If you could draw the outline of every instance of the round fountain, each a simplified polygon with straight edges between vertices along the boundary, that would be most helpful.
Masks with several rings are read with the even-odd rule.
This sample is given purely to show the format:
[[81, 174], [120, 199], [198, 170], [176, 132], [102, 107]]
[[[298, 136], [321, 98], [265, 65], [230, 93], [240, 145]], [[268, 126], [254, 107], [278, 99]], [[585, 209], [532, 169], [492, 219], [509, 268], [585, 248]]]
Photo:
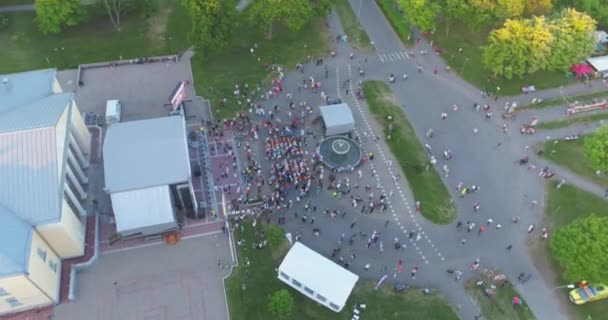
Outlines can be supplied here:
[[339, 171], [348, 170], [353, 170], [360, 162], [362, 157], [362, 153], [361, 149], [357, 143], [351, 139], [345, 136], [331, 136], [323, 139], [320, 143], [318, 151], [324, 164], [328, 167]]

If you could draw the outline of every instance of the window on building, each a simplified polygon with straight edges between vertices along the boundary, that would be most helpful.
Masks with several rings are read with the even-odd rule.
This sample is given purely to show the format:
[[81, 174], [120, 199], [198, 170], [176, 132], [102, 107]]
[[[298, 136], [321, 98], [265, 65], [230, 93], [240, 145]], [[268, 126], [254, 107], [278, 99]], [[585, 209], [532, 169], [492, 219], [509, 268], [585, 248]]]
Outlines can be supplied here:
[[15, 307], [21, 306], [22, 304], [19, 300], [13, 297], [9, 298], [8, 297], [5, 301], [12, 307], [14, 308]]
[[292, 283], [298, 287], [301, 287], [302, 285], [301, 283], [294, 279], [292, 279]]
[[306, 292], [310, 295], [314, 295], [314, 291], [311, 289], [305, 286], [304, 288], [305, 292]]
[[4, 296], [9, 294], [7, 291], [2, 288], [0, 288], [0, 296]]
[[339, 306], [335, 304], [330, 302], [330, 304], [329, 304], [331, 308], [336, 309], [334, 310], [339, 310]]
[[284, 272], [280, 272], [280, 276], [285, 279], [288, 280], [291, 278], [286, 274]]
[[51, 259], [50, 259], [48, 263], [49, 266], [56, 274], [57, 270], [57, 266], [58, 266], [57, 262], [56, 262]]
[[44, 261], [46, 261], [46, 257], [47, 253], [46, 250], [45, 250], [41, 248], [37, 248], [37, 252], [40, 258]]
[[316, 295], [316, 296], [319, 301], [326, 302], [327, 300], [325, 297], [319, 294]]

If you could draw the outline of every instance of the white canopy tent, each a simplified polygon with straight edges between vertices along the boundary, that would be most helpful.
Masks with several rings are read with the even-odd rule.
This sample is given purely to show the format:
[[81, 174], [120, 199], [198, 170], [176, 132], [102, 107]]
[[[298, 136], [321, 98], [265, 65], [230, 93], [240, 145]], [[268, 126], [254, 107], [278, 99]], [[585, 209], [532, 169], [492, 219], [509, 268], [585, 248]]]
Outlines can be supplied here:
[[587, 61], [596, 71], [603, 73], [608, 72], [608, 55], [604, 56], [601, 56], [588, 58]]
[[325, 135], [327, 136], [343, 134], [349, 133], [353, 131], [355, 127], [353, 114], [351, 110], [348, 105], [343, 103], [334, 105], [322, 106], [320, 108], [321, 115], [325, 126], [326, 131]]
[[299, 291], [308, 297], [324, 305], [335, 312], [340, 312], [346, 304], [347, 300], [359, 278], [357, 275], [345, 269], [297, 241], [287, 254], [278, 269], [278, 278], [288, 285]]
[[116, 227], [116, 231], [124, 237], [141, 233], [143, 235], [156, 234], [176, 229], [177, 225], [172, 205], [169, 187], [168, 185], [164, 185], [154, 187], [110, 194], [114, 211], [121, 213], [115, 215]]

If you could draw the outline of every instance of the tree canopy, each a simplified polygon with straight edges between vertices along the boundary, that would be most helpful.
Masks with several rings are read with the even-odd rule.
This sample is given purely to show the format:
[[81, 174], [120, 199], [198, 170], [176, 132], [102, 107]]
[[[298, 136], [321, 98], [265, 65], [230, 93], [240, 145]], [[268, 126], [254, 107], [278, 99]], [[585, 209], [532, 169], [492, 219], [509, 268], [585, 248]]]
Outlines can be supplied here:
[[269, 39], [272, 38], [272, 28], [276, 22], [292, 30], [298, 30], [304, 26], [310, 19], [313, 15], [314, 11], [310, 0], [258, 0], [253, 2], [248, 11], [252, 20], [267, 29]]
[[595, 170], [608, 171], [608, 125], [604, 125], [594, 131], [594, 133], [584, 139], [584, 145], [585, 153], [592, 165]]
[[589, 217], [578, 219], [565, 227], [556, 231], [550, 241], [550, 247], [554, 258], [556, 259], [563, 270], [562, 275], [567, 281], [574, 282], [585, 280], [592, 284], [597, 283], [605, 283], [608, 278], [608, 247], [608, 217], [589, 216]]
[[402, 7], [411, 23], [415, 25], [422, 31], [430, 31], [435, 29], [437, 17], [442, 7], [435, 1], [431, 0], [398, 0], [398, 4]]
[[41, 32], [45, 34], [59, 33], [65, 26], [73, 26], [83, 21], [86, 15], [85, 11], [81, 5], [79, 0], [36, 0], [35, 10], [36, 14], [36, 21]]
[[547, 23], [544, 17], [536, 17], [532, 19], [508, 19], [502, 27], [491, 32], [489, 38], [489, 45], [484, 48], [483, 57], [483, 62], [495, 75], [502, 76], [510, 79], [514, 76], [521, 77], [528, 73], [531, 73], [546, 67], [550, 52], [550, 47], [553, 37], [548, 28]]
[[227, 44], [233, 33], [237, 14], [234, 1], [230, 0], [182, 0], [184, 7], [188, 9], [192, 19], [192, 29], [189, 35], [190, 39], [197, 48], [203, 52], [213, 49], [222, 48]]
[[543, 16], [535, 16], [529, 19], [507, 19], [502, 27], [494, 30], [490, 33], [488, 45], [484, 48], [483, 61], [486, 67], [496, 75], [511, 78], [515, 76], [520, 77], [541, 70], [568, 70], [571, 64], [582, 60], [590, 55], [594, 51], [595, 39], [594, 35], [595, 21], [590, 17], [573, 9], [565, 9], [552, 19], [548, 20]]
[[268, 310], [279, 320], [284, 320], [289, 319], [293, 312], [294, 306], [294, 300], [290, 293], [287, 289], [282, 289], [275, 292], [270, 296], [268, 304]]

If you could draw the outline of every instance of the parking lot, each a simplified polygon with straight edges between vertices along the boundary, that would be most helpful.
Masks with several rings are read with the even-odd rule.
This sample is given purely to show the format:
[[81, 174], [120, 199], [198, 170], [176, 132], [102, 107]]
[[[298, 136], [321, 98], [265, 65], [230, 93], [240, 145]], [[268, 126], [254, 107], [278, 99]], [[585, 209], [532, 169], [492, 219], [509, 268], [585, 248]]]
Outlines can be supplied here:
[[221, 233], [184, 240], [173, 246], [161, 244], [115, 252], [102, 255], [94, 266], [78, 274], [75, 302], [58, 305], [55, 309], [55, 319], [70, 320], [90, 319], [95, 320], [193, 320], [204, 319], [215, 320], [228, 319], [228, 315], [222, 279], [228, 272], [228, 268], [218, 267], [218, 261], [230, 264], [231, 258], [227, 235]]

